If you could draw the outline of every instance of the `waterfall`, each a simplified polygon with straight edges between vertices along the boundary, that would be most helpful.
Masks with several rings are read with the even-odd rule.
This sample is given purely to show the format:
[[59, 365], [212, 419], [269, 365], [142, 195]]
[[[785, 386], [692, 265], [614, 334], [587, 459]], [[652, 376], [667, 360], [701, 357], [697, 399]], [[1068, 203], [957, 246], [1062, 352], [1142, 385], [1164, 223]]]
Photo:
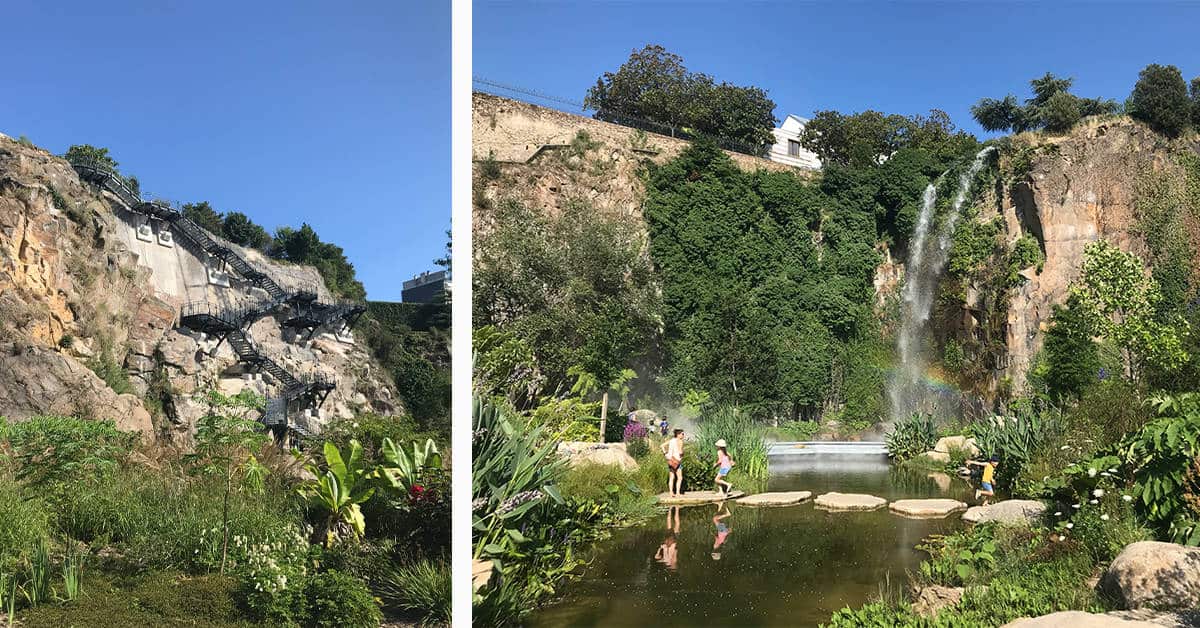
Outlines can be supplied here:
[[995, 148], [987, 147], [977, 153], [970, 167], [960, 174], [958, 189], [951, 208], [938, 229], [936, 237], [930, 237], [937, 197], [936, 182], [932, 183], [925, 189], [918, 219], [910, 244], [901, 299], [901, 319], [897, 341], [900, 363], [896, 373], [889, 379], [890, 418], [894, 421], [918, 410], [930, 411], [922, 380], [926, 365], [925, 357], [922, 353], [926, 325], [931, 314], [939, 277], [947, 261], [955, 227], [975, 176], [983, 166], [985, 158]]

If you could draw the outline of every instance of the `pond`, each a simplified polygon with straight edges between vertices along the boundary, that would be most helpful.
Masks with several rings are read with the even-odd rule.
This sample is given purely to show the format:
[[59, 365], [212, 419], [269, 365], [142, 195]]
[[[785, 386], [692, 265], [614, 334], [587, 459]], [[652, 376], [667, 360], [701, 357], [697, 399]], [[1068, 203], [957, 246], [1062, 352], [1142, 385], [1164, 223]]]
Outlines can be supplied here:
[[[640, 526], [619, 530], [595, 548], [594, 559], [581, 578], [564, 587], [562, 598], [529, 616], [524, 625], [540, 627], [585, 626], [816, 626], [841, 607], [861, 605], [890, 586], [897, 590], [905, 586], [905, 570], [916, 570], [926, 554], [914, 548], [927, 535], [948, 533], [963, 525], [957, 513], [942, 520], [906, 519], [886, 511], [829, 513], [814, 508], [811, 501], [794, 507], [760, 508], [730, 504], [725, 511], [713, 505], [680, 508], [674, 569], [654, 557], [669, 535], [667, 510]], [[949, 497], [970, 503], [973, 491], [964, 481], [941, 474], [892, 468], [884, 456], [804, 455], [772, 458], [768, 491], [809, 490], [814, 496], [831, 491], [873, 494], [890, 500], [923, 497]]]

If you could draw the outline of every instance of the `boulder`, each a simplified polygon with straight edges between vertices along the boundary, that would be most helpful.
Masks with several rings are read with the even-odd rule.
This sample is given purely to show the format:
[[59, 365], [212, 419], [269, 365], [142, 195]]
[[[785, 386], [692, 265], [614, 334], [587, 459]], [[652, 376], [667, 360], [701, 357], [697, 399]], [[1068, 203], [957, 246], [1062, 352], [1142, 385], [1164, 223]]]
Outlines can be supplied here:
[[934, 481], [940, 491], [945, 492], [949, 492], [952, 478], [948, 474], [939, 472], [933, 472], [926, 475], [928, 478]]
[[950, 454], [933, 450], [921, 454], [926, 458], [933, 461], [941, 463], [948, 463], [950, 460]]
[[977, 456], [981, 453], [976, 444], [974, 439], [964, 436], [947, 436], [939, 439], [935, 444], [934, 451], [949, 454], [953, 449], [963, 450], [973, 457]]
[[835, 492], [830, 492], [817, 497], [814, 503], [817, 508], [832, 511], [866, 511], [879, 509], [887, 505], [887, 500], [876, 496], [861, 494], [846, 494]]
[[1112, 562], [1100, 582], [1101, 589], [1118, 600], [1126, 609], [1153, 608], [1159, 610], [1184, 610], [1200, 608], [1200, 548], [1153, 541], [1143, 541], [1127, 545]]
[[639, 465], [635, 459], [627, 453], [625, 443], [570, 442], [566, 441], [558, 444], [558, 454], [568, 458], [570, 466], [575, 466], [588, 463], [614, 465], [626, 470], [637, 469]]
[[1067, 626], [1074, 628], [1161, 628], [1161, 624], [1138, 620], [1132, 620], [1101, 614], [1094, 614], [1081, 611], [1062, 611], [1034, 618], [1021, 618], [1003, 625], [1002, 628], [1060, 628]]
[[937, 498], [935, 499], [905, 499], [892, 502], [889, 506], [890, 510], [899, 515], [912, 518], [940, 518], [967, 508], [967, 504], [954, 499]]
[[738, 499], [746, 494], [742, 491], [735, 490], [728, 493], [717, 491], [686, 491], [680, 496], [673, 496], [668, 492], [659, 493], [657, 497], [659, 504], [668, 506], [679, 505], [697, 505], [710, 503], [714, 503], [731, 499]]
[[1036, 522], [1045, 514], [1046, 507], [1044, 503], [1034, 500], [1005, 500], [984, 506], [975, 506], [968, 508], [962, 517], [965, 522], [972, 523], [997, 522], [1009, 524], [1026, 523], [1032, 524]]
[[476, 592], [488, 584], [494, 571], [494, 566], [492, 561], [483, 561], [476, 559], [472, 559], [472, 581], [473, 591]]
[[964, 588], [960, 587], [948, 587], [937, 585], [930, 585], [921, 589], [912, 605], [913, 611], [923, 617], [933, 617], [942, 609], [949, 606], [957, 605], [962, 599]]
[[737, 500], [737, 503], [752, 506], [784, 506], [798, 504], [811, 498], [812, 494], [810, 491], [793, 491], [789, 492], [774, 492], [762, 493], [743, 497]]

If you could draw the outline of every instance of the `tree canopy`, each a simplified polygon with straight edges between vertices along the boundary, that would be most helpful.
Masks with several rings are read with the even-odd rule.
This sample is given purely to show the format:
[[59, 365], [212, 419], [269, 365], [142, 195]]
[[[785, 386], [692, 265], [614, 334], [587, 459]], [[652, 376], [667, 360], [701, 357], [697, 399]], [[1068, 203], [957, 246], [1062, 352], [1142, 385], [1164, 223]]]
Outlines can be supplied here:
[[637, 126], [635, 118], [694, 135], [699, 134], [721, 138], [745, 145], [753, 154], [764, 154], [774, 141], [773, 130], [777, 120], [774, 115], [775, 104], [760, 87], [742, 87], [724, 82], [718, 83], [709, 75], [687, 71], [680, 57], [657, 45], [647, 45], [641, 51], [635, 50], [617, 72], [605, 72], [587, 92], [584, 105], [596, 110], [595, 118]]
[[1058, 133], [1067, 131], [1084, 117], [1116, 112], [1120, 107], [1115, 101], [1095, 98], [1082, 98], [1069, 92], [1073, 82], [1073, 78], [1060, 78], [1048, 72], [1041, 77], [1030, 80], [1030, 86], [1035, 96], [1026, 100], [1023, 106], [1018, 104], [1016, 97], [1010, 94], [1001, 99], [983, 98], [971, 107], [972, 116], [986, 131], [1005, 131], [1020, 132], [1043, 129]]
[[1158, 132], [1169, 137], [1177, 137], [1192, 125], [1193, 104], [1189, 98], [1187, 86], [1179, 69], [1173, 65], [1164, 66], [1156, 64], [1147, 65], [1140, 73], [1138, 80], [1128, 100], [1127, 109], [1130, 116], [1145, 123]]
[[870, 110], [849, 114], [826, 110], [817, 112], [806, 126], [800, 141], [804, 147], [818, 155], [823, 163], [864, 168], [877, 165], [904, 148], [920, 148], [939, 158], [961, 153], [964, 146], [975, 145], [975, 139], [967, 133], [957, 130], [946, 112], [932, 109], [929, 116], [906, 116]]

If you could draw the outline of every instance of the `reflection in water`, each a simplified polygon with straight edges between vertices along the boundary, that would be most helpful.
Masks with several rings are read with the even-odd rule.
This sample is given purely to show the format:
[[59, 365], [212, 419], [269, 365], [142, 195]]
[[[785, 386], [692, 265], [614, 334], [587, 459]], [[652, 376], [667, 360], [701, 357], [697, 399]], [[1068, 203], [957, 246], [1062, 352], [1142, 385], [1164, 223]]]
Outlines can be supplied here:
[[[915, 569], [924, 555], [913, 547], [929, 534], [949, 532], [960, 525], [957, 515], [943, 520], [911, 520], [882, 511], [850, 513], [822, 512], [808, 503], [790, 507], [754, 508], [735, 504], [667, 509], [666, 531], [657, 517], [641, 526], [617, 531], [612, 539], [597, 546], [594, 560], [581, 579], [566, 586], [562, 600], [529, 616], [526, 625], [543, 627], [576, 626], [813, 626], [826, 621], [837, 608], [865, 603], [887, 582], [904, 582], [904, 571]], [[868, 493], [889, 499], [946, 496], [966, 501], [971, 488], [955, 478], [946, 490], [926, 472], [893, 471], [883, 456], [855, 457], [811, 455], [772, 459], [770, 491], [809, 490], [816, 494], [832, 491]]]

